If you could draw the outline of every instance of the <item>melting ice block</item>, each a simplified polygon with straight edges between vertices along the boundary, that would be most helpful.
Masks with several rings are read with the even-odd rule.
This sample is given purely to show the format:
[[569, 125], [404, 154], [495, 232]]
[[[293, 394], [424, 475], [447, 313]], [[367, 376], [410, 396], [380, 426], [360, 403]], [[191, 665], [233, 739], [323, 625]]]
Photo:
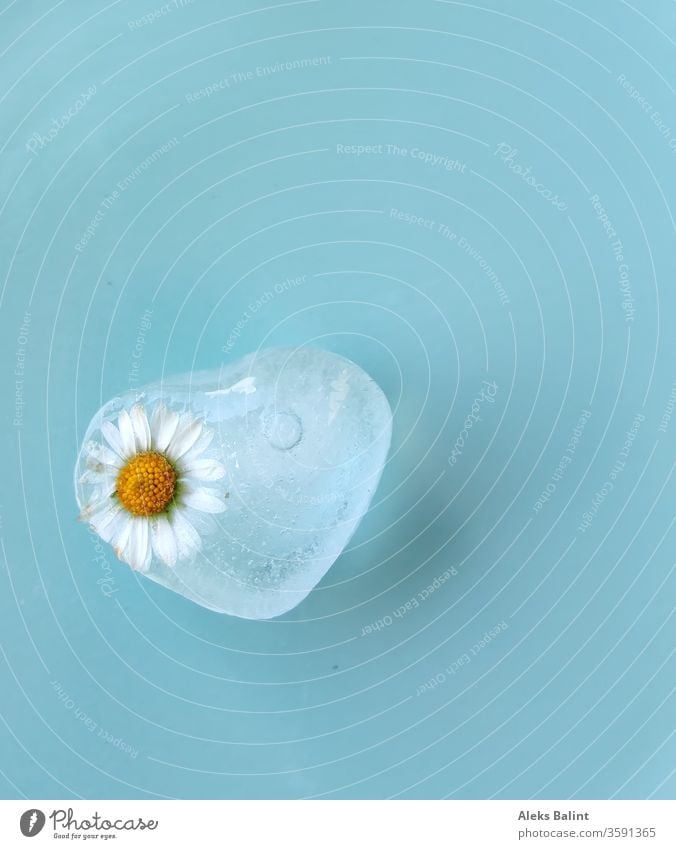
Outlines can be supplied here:
[[343, 550], [367, 510], [382, 473], [391, 438], [391, 410], [381, 389], [358, 365], [331, 352], [311, 348], [275, 349], [255, 353], [215, 370], [172, 377], [112, 399], [94, 417], [86, 432], [75, 473], [77, 499], [82, 508], [97, 497], [85, 466], [91, 465], [92, 447], [102, 443], [101, 428], [138, 406], [150, 411], [163, 404], [168, 410], [194, 415], [214, 434], [207, 455], [225, 467], [225, 477], [208, 485], [225, 500], [225, 510], [216, 514], [194, 513], [188, 517], [201, 539], [199, 550], [180, 555], [171, 567], [153, 552], [145, 576], [212, 610], [251, 619], [275, 618], [299, 604], [315, 586]]

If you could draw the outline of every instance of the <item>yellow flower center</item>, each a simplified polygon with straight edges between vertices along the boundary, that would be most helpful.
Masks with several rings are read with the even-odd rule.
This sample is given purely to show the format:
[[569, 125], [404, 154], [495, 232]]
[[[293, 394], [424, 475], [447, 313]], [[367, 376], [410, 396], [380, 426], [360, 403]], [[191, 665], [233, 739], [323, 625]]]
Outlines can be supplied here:
[[137, 454], [128, 461], [118, 474], [116, 491], [119, 501], [126, 510], [136, 516], [152, 516], [163, 512], [172, 500], [175, 492], [177, 476], [173, 467], [164, 456], [156, 452], [150, 451]]

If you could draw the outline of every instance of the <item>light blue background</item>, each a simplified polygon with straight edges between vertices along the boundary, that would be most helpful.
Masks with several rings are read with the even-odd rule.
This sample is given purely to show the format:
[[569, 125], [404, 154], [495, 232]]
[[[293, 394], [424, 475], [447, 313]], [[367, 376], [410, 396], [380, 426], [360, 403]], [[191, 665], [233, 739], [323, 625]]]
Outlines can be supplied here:
[[[6, 797], [507, 797], [671, 797], [674, 793], [673, 469], [676, 293], [673, 213], [676, 137], [673, 84], [675, 21], [671, 2], [387, 2], [310, 0], [277, 4], [196, 0], [191, 4], [20, 1], [0, 11], [0, 209], [2, 464], [0, 791]], [[71, 476], [79, 440], [92, 413], [113, 394], [169, 374], [218, 366], [261, 345], [321, 345], [359, 362], [383, 387], [396, 410], [392, 453], [373, 507], [348, 549], [302, 606], [279, 620], [255, 623], [215, 615], [133, 575], [77, 523]], [[498, 385], [493, 403], [483, 400], [454, 465], [448, 460], [484, 380]], [[585, 529], [582, 519], [610, 476], [636, 420], [624, 466]], [[555, 473], [583, 411], [592, 412], [562, 476]], [[456, 573], [403, 616], [394, 613], [451, 567]], [[257, 67], [328, 56], [314, 65], [259, 75]], [[566, 207], [558, 209], [510, 165], [522, 166]], [[618, 236], [609, 238], [590, 199], [596, 194]], [[381, 153], [341, 153], [338, 145], [382, 145]], [[414, 150], [459, 163], [454, 170], [417, 157]], [[393, 208], [433, 223], [427, 227], [396, 219]], [[275, 295], [275, 283], [305, 275], [307, 280]], [[472, 655], [472, 647], [500, 622], [506, 625]], [[126, 189], [104, 207], [116, 184], [135, 172]], [[81, 251], [74, 248], [99, 212], [92, 236]], [[48, 140], [53, 121], [71, 110], [73, 116]], [[495, 153], [501, 143], [517, 151], [508, 162]], [[90, 100], [73, 110], [83, 91], [96, 86]], [[622, 242], [622, 264], [611, 250], [615, 237]], [[621, 290], [620, 265], [627, 264], [628, 289]]]

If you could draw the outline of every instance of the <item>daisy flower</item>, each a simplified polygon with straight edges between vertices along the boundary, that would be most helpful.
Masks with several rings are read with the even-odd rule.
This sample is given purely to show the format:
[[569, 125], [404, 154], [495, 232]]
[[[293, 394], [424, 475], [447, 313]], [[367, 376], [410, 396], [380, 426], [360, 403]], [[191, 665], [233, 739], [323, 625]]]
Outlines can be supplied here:
[[213, 432], [204, 428], [202, 421], [187, 413], [180, 415], [159, 403], [149, 417], [143, 405], [137, 403], [130, 411], [121, 410], [116, 424], [104, 420], [100, 429], [106, 444], [91, 442], [87, 447], [86, 470], [80, 481], [93, 487], [93, 496], [79, 514], [103, 540], [113, 546], [119, 559], [140, 571], [148, 571], [153, 555], [172, 568], [180, 558], [191, 556], [201, 548], [201, 538], [190, 518], [193, 512], [212, 514], [224, 511], [226, 506], [223, 495], [203, 484], [225, 477], [225, 467], [204, 455], [213, 437]]

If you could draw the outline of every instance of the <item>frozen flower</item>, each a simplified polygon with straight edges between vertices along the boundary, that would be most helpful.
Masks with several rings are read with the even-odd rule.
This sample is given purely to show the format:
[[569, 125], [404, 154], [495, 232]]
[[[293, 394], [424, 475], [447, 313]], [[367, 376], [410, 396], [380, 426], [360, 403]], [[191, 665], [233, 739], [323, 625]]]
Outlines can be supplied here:
[[159, 403], [149, 418], [144, 406], [137, 404], [130, 409], [120, 412], [116, 426], [107, 420], [102, 423], [101, 432], [106, 444], [93, 442], [89, 444], [86, 460], [87, 468], [80, 482], [92, 485], [94, 493], [80, 515], [104, 541], [112, 544], [118, 557], [136, 570], [148, 571], [153, 554], [172, 568], [179, 558], [190, 556], [201, 548], [201, 538], [190, 517], [193, 512], [220, 513], [226, 509], [225, 496], [204, 484], [224, 478], [225, 467], [205, 455], [213, 436], [200, 420], [187, 413], [180, 415]]

